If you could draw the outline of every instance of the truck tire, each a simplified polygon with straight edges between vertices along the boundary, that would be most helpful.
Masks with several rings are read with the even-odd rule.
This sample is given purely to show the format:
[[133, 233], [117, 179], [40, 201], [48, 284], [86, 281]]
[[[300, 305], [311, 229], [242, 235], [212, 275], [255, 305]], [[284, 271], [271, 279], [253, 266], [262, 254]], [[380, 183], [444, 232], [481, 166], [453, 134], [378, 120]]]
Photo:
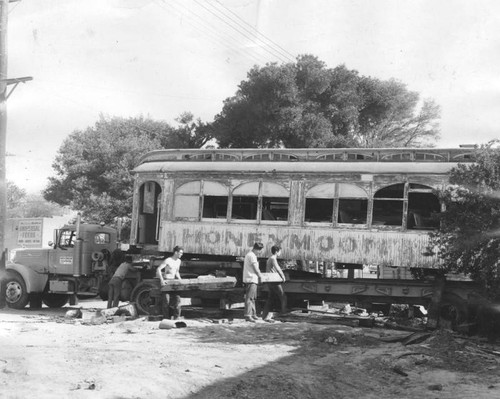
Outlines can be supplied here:
[[22, 309], [28, 304], [29, 300], [29, 295], [26, 288], [26, 285], [23, 279], [19, 274], [15, 273], [8, 273], [5, 280], [6, 294], [6, 301], [7, 305], [11, 308], [18, 309]]
[[150, 312], [150, 307], [153, 303], [153, 299], [151, 298], [150, 293], [151, 289], [156, 288], [149, 283], [141, 282], [133, 290], [131, 296], [131, 302], [135, 302], [137, 309], [139, 314], [144, 315], [148, 315]]
[[62, 294], [57, 294], [47, 293], [42, 296], [42, 300], [44, 304], [50, 308], [59, 308], [64, 306], [68, 301], [70, 296]]

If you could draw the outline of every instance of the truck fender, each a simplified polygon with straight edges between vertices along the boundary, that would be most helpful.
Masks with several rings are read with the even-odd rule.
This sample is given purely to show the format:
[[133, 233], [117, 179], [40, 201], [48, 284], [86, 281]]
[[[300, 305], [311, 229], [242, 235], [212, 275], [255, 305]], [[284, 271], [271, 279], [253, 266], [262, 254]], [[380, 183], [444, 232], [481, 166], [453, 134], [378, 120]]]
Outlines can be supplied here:
[[7, 273], [11, 271], [17, 272], [23, 279], [26, 285], [26, 289], [28, 293], [42, 293], [47, 285], [48, 278], [48, 274], [40, 274], [34, 271], [30, 268], [20, 264], [9, 262], [6, 265], [6, 269]]

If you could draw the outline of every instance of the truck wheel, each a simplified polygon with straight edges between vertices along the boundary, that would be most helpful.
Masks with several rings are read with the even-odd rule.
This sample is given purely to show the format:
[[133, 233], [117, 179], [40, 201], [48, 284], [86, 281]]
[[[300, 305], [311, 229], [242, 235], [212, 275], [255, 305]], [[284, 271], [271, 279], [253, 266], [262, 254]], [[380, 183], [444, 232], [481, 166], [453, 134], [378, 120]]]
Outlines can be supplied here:
[[29, 300], [29, 296], [27, 291], [25, 282], [21, 276], [13, 273], [8, 273], [6, 279], [6, 299], [7, 305], [11, 308], [18, 309], [22, 309], [28, 304]]
[[51, 308], [58, 308], [62, 307], [67, 303], [69, 298], [68, 296], [69, 295], [48, 293], [43, 295], [42, 300], [45, 305]]
[[151, 284], [142, 282], [137, 285], [132, 292], [131, 297], [131, 301], [136, 303], [136, 306], [139, 314], [146, 315], [150, 313], [150, 306], [154, 303], [150, 295], [150, 291], [154, 288]]

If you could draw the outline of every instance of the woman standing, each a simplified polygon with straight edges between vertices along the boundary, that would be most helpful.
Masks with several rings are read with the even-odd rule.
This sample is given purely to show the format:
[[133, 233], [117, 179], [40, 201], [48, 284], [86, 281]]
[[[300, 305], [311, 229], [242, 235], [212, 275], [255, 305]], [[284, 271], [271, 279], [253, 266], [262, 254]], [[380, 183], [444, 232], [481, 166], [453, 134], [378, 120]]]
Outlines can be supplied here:
[[[282, 283], [268, 283], [268, 297], [264, 308], [262, 317], [264, 321], [271, 322], [275, 322], [269, 315], [274, 301], [273, 300], [274, 297], [278, 297], [280, 301], [281, 307], [281, 313], [287, 313], [287, 300], [286, 295], [283, 288]], [[281, 251], [281, 247], [274, 245], [276, 246], [272, 246], [271, 251], [272, 255], [268, 259], [266, 265], [266, 273], [275, 273], [279, 274], [284, 283], [286, 281], [285, 276], [281, 268], [278, 263], [277, 259], [280, 255]]]

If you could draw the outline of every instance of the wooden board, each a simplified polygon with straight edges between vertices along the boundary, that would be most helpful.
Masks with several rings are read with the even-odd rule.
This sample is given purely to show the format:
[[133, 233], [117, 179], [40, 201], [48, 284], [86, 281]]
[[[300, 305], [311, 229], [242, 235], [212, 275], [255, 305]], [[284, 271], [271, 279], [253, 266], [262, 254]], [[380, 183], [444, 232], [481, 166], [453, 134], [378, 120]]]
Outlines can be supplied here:
[[236, 277], [221, 277], [205, 276], [201, 276], [195, 279], [182, 279], [166, 280], [166, 284], [161, 287], [161, 291], [180, 291], [205, 290], [205, 291], [226, 289], [233, 288], [236, 284]]
[[261, 281], [259, 282], [264, 283], [274, 283], [272, 282], [282, 283], [283, 281], [281, 277], [278, 273], [262, 273]]

